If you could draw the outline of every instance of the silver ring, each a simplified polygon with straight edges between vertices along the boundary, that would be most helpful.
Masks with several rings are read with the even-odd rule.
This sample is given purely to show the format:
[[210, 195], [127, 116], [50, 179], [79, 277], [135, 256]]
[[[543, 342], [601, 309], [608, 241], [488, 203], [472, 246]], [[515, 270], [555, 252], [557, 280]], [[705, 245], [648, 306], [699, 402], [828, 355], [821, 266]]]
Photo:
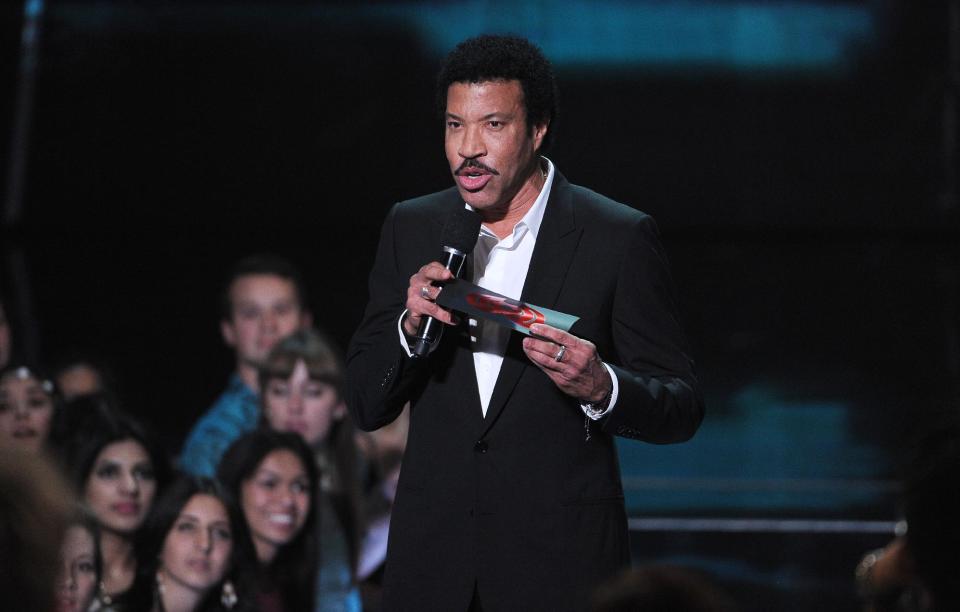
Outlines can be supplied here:
[[560, 345], [559, 349], [554, 358], [556, 362], [562, 362], [562, 360], [565, 354], [566, 350], [566, 346], [564, 345]]
[[422, 298], [427, 300], [431, 300], [431, 298], [428, 286], [421, 286], [420, 290], [420, 294]]

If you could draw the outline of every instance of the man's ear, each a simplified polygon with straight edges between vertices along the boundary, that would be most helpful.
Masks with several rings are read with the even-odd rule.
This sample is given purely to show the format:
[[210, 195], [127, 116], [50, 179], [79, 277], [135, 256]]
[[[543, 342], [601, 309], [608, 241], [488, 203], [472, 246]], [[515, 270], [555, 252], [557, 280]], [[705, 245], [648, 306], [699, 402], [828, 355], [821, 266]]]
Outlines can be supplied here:
[[549, 129], [549, 120], [542, 124], [533, 126], [533, 130], [534, 150], [538, 152]]
[[304, 310], [301, 314], [300, 319], [300, 329], [308, 329], [312, 327], [313, 323], [313, 319], [311, 311]]
[[220, 323], [220, 328], [222, 337], [225, 343], [228, 346], [235, 349], [237, 340], [236, 335], [236, 331], [231, 321], [224, 319], [222, 319]]

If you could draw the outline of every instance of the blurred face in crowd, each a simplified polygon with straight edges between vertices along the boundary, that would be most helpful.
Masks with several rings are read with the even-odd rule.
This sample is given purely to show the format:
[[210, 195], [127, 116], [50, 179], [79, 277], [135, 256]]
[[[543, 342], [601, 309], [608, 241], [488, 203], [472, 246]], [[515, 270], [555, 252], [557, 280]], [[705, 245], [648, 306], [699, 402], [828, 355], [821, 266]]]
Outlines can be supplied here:
[[80, 362], [62, 371], [57, 378], [57, 385], [66, 401], [80, 396], [93, 394], [102, 390], [102, 379], [96, 368], [89, 364]]
[[262, 363], [277, 341], [309, 323], [309, 317], [303, 312], [294, 282], [272, 274], [254, 274], [239, 277], [231, 285], [229, 292], [232, 310], [230, 319], [221, 322], [221, 331], [226, 343], [236, 351], [239, 360], [248, 365], [256, 366]]
[[73, 525], [66, 530], [61, 551], [61, 565], [57, 587], [57, 612], [86, 612], [93, 598], [98, 579], [95, 560], [95, 544], [93, 534], [81, 525]]
[[161, 554], [160, 572], [165, 588], [174, 585], [196, 592], [204, 593], [221, 581], [229, 568], [229, 562], [233, 546], [233, 537], [227, 511], [222, 502], [214, 496], [196, 493], [184, 506], [166, 537]]
[[0, 435], [8, 442], [30, 451], [37, 451], [45, 444], [49, 433], [54, 409], [52, 386], [48, 382], [39, 380], [25, 368], [19, 368], [4, 375], [0, 380]]
[[138, 441], [128, 439], [109, 444], [101, 450], [86, 481], [84, 499], [103, 528], [120, 534], [130, 534], [141, 526], [154, 500], [157, 487], [152, 463], [146, 450]]
[[309, 478], [305, 467], [295, 453], [286, 449], [278, 449], [266, 455], [250, 478], [241, 484], [241, 506], [252, 537], [260, 562], [269, 562], [274, 558], [280, 547], [292, 541], [303, 527], [310, 508]]
[[344, 417], [346, 408], [333, 385], [310, 378], [308, 368], [303, 360], [298, 360], [289, 379], [270, 378], [263, 392], [265, 417], [271, 428], [280, 431], [288, 431], [297, 433], [311, 446], [316, 446], [326, 439], [334, 422]]
[[7, 366], [11, 357], [12, 347], [12, 337], [9, 322], [2, 302], [0, 302], [0, 369]]
[[539, 184], [532, 181], [538, 162], [537, 152], [546, 133], [547, 125], [528, 127], [521, 83], [516, 80], [498, 80], [478, 83], [454, 83], [448, 87], [445, 120], [445, 150], [449, 165], [461, 197], [486, 219], [508, 210], [515, 201], [534, 201], [539, 191]]

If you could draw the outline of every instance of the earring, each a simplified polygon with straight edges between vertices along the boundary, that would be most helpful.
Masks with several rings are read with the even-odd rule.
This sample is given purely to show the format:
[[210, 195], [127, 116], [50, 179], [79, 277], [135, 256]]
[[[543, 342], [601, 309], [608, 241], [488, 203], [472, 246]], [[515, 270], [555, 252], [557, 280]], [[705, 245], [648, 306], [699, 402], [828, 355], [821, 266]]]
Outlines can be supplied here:
[[98, 587], [98, 591], [97, 598], [103, 607], [110, 607], [112, 604], [112, 598], [106, 591], [104, 580], [100, 580]]
[[162, 575], [160, 571], [158, 570], [155, 576], [156, 586], [158, 594], [162, 595], [164, 592], [164, 585]]
[[225, 608], [229, 610], [235, 606], [238, 600], [237, 595], [231, 581], [229, 579], [223, 583], [220, 601]]

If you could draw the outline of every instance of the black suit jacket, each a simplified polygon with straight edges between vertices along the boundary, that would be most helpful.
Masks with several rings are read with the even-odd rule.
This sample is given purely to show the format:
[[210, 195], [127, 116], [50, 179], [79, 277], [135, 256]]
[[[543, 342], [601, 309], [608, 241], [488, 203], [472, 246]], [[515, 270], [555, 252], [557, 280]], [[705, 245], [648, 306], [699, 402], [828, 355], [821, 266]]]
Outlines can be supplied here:
[[395, 205], [386, 218], [369, 284], [370, 302], [348, 350], [348, 404], [359, 426], [370, 431], [393, 420], [409, 400], [411, 422], [390, 531], [384, 591], [385, 610], [467, 610], [475, 584], [486, 612], [583, 610], [595, 584], [629, 563], [629, 542], [614, 435], [661, 443], [686, 440], [695, 432], [703, 416], [703, 404], [677, 315], [672, 280], [651, 217], [565, 180], [556, 174], [521, 296], [523, 301], [580, 316], [571, 333], [594, 342], [619, 379], [619, 397], [612, 412], [591, 427], [587, 441], [585, 416], [577, 400], [564, 394], [523, 354], [520, 334], [512, 334], [485, 419], [482, 415], [471, 350], [465, 328], [447, 328], [436, 350], [425, 360], [411, 360], [401, 348], [397, 327], [410, 277], [425, 263], [439, 259], [442, 224], [449, 212], [464, 204], [455, 188]]

